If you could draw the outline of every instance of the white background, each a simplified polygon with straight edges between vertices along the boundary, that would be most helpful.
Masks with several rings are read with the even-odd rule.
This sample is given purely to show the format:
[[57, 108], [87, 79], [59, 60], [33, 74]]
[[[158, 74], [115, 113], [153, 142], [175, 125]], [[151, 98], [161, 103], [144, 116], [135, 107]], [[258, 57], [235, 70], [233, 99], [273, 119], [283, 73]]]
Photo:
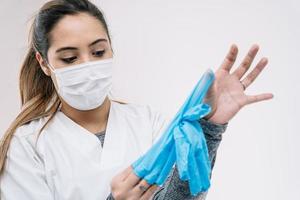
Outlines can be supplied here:
[[[300, 111], [299, 107], [300, 95], [299, 72], [300, 20], [300, 5], [297, 0], [265, 1], [255, 0], [241, 1], [191, 0], [187, 1], [179, 0], [94, 0], [104, 12], [111, 31], [116, 61], [114, 72], [114, 95], [117, 99], [142, 104], [148, 104], [171, 117], [183, 102], [203, 72], [209, 67], [216, 69], [222, 61], [230, 45], [235, 42], [239, 47], [240, 51], [236, 66], [245, 55], [250, 46], [254, 43], [259, 44], [261, 48], [254, 63], [263, 56], [269, 57], [269, 64], [253, 85], [246, 90], [249, 95], [264, 92], [274, 92], [274, 99], [246, 107], [230, 122], [218, 152], [216, 164], [213, 172], [212, 185], [207, 200], [267, 200], [296, 200], [300, 199], [300, 154], [299, 135]], [[0, 115], [0, 136], [4, 132], [19, 110], [18, 79], [19, 69], [27, 48], [28, 29], [30, 17], [35, 14], [44, 1], [39, 0], [0, 0], [0, 54], [1, 58], [0, 87], [1, 94]]]

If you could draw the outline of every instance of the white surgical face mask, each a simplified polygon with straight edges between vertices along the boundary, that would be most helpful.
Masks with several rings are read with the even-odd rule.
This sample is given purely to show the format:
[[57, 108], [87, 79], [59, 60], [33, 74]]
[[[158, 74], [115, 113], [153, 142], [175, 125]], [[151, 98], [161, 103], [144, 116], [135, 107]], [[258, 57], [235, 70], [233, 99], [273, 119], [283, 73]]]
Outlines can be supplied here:
[[102, 60], [96, 61], [91, 61], [76, 65], [64, 67], [65, 68], [55, 69], [49, 64], [51, 70], [54, 74], [56, 79], [58, 93], [63, 100], [72, 107], [79, 110], [91, 110], [96, 108], [100, 106], [104, 101], [107, 95], [110, 91], [112, 86], [112, 68], [113, 58], [110, 58]]

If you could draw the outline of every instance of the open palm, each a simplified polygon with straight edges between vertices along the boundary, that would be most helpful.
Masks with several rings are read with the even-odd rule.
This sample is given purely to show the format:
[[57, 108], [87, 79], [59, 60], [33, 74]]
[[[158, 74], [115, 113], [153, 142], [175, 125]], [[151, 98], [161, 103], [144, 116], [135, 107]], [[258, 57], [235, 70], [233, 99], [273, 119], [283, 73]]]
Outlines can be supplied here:
[[265, 93], [256, 95], [247, 95], [243, 92], [249, 85], [253, 83], [256, 78], [262, 71], [267, 64], [268, 61], [267, 58], [263, 58], [259, 61], [254, 69], [246, 76], [241, 80], [250, 67], [259, 49], [258, 45], [253, 45], [246, 56], [243, 60], [239, 67], [232, 72], [230, 72], [235, 61], [238, 53], [238, 49], [236, 45], [232, 45], [222, 64], [215, 73], [215, 80], [213, 84], [210, 88], [203, 102], [210, 104], [212, 107], [212, 112], [205, 118], [211, 121], [220, 124], [225, 124], [237, 114], [240, 109], [246, 105], [266, 100], [273, 98], [273, 94], [269, 93]]

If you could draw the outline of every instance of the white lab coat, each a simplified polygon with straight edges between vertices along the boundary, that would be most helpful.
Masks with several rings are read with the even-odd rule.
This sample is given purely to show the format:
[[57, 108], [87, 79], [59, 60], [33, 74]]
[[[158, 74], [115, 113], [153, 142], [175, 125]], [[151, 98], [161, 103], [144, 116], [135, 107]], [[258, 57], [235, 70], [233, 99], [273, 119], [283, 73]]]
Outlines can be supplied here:
[[33, 121], [26, 125], [19, 127], [16, 131], [11, 143], [8, 154], [6, 167], [0, 183], [1, 191], [1, 200], [99, 200], [106, 199], [110, 192], [110, 182], [113, 177], [127, 167], [150, 148], [166, 127], [168, 120], [160, 113], [152, 109], [146, 105], [140, 105], [131, 103], [127, 104], [121, 104], [117, 102], [111, 101], [111, 104], [103, 149], [101, 146], [100, 140], [94, 135], [76, 123], [59, 111], [55, 116], [51, 123], [41, 134], [35, 147], [35, 141], [38, 131], [45, 122], [45, 118]]

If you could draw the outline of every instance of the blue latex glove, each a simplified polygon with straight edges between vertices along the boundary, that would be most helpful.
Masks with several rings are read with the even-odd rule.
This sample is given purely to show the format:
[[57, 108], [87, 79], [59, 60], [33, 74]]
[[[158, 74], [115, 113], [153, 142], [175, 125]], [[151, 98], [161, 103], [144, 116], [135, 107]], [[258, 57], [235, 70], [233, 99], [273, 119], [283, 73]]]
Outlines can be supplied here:
[[210, 183], [211, 165], [205, 138], [203, 131], [198, 120], [210, 113], [211, 107], [207, 104], [202, 103], [205, 96], [215, 77], [212, 70], [208, 69], [203, 75], [194, 88], [192, 92], [170, 123], [158, 141], [142, 156], [132, 164], [133, 169], [136, 175], [141, 178], [146, 180], [150, 184], [155, 184], [162, 186], [166, 180], [174, 164], [176, 164], [180, 175], [180, 179], [189, 182], [190, 191], [192, 195], [196, 195], [201, 192], [208, 190]]

